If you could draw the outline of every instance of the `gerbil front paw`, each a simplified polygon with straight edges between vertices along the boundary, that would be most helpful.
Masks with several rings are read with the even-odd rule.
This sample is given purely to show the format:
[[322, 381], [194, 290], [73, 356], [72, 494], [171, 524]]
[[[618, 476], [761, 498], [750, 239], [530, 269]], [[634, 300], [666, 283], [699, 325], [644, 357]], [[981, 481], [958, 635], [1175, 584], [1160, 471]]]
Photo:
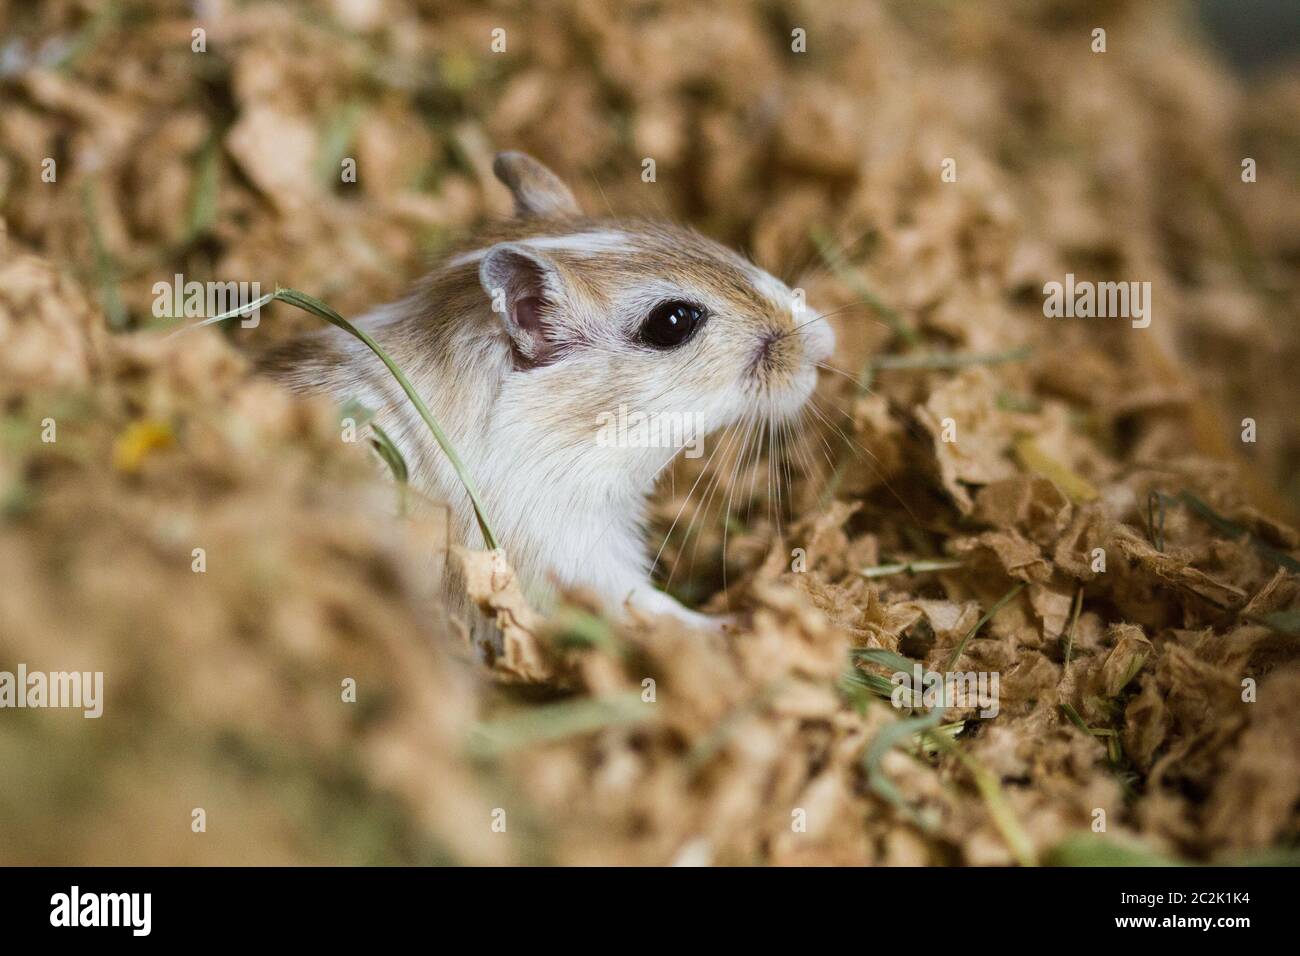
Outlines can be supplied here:
[[710, 623], [713, 629], [720, 633], [729, 632], [734, 632], [740, 630], [742, 625], [742, 615], [735, 613], [730, 613], [726, 614], [718, 614], [704, 615]]
[[740, 629], [741, 621], [741, 616], [737, 614], [708, 614], [681, 608], [682, 613], [689, 615], [694, 627], [716, 633], [734, 632]]
[[649, 585], [634, 589], [625, 602], [625, 608], [634, 614], [642, 617], [659, 615], [671, 617], [695, 629], [717, 633], [737, 629], [739, 618], [735, 615], [711, 615], [686, 608], [669, 595]]

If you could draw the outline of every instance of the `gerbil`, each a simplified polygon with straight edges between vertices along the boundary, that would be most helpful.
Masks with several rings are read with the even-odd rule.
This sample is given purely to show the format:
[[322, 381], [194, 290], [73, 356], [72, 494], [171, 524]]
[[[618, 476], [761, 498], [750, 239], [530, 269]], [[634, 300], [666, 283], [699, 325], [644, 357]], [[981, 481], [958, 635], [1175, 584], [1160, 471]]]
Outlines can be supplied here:
[[[487, 515], [529, 598], [544, 610], [558, 587], [579, 586], [599, 596], [610, 610], [672, 615], [694, 626], [715, 627], [713, 619], [685, 608], [652, 585], [644, 533], [648, 495], [680, 447], [628, 447], [597, 439], [598, 428], [623, 410], [693, 423], [691, 440], [738, 422], [784, 419], [798, 413], [814, 389], [818, 364], [830, 356], [835, 338], [826, 320], [797, 300], [789, 287], [739, 255], [689, 229], [659, 222], [585, 218], [570, 191], [553, 172], [527, 155], [510, 152], [497, 155], [493, 171], [515, 196], [515, 217], [488, 228], [443, 260], [407, 297], [358, 320], [390, 353], [428, 404], [478, 486]], [[294, 388], [328, 393], [341, 403], [354, 398], [372, 410], [408, 461], [413, 485], [451, 506], [454, 536], [477, 548], [483, 543], [466, 494], [449, 463], [390, 374], [365, 346], [335, 329], [295, 341], [266, 357], [262, 366]]]

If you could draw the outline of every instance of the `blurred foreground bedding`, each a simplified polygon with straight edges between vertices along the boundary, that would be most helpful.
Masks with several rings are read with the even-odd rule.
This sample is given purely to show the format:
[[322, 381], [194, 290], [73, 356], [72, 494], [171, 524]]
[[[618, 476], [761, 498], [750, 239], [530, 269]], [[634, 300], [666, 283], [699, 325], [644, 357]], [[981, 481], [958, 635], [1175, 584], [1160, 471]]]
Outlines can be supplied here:
[[[103, 670], [104, 717], [59, 710], [0, 711], [0, 863], [492, 863], [943, 864], [1280, 859], [1300, 838], [1300, 553], [1296, 365], [1300, 358], [1300, 83], [1294, 70], [1242, 80], [1222, 66], [1182, 5], [1161, 0], [845, 3], [429, 3], [353, 0], [324, 3], [50, 2], [0, 6], [0, 669]], [[242, 352], [314, 323], [278, 304], [254, 328], [164, 336], [179, 323], [153, 315], [154, 284], [177, 275], [302, 288], [349, 316], [397, 295], [447, 241], [508, 206], [488, 167], [494, 148], [527, 149], [558, 170], [592, 211], [672, 217], [743, 248], [833, 316], [842, 346], [803, 436], [778, 465], [787, 481], [775, 501], [766, 462], [720, 469], [711, 504], [689, 497], [691, 462], [664, 487], [655, 546], [686, 506], [664, 549], [665, 579], [688, 601], [752, 613], [752, 627], [724, 637], [609, 625], [587, 613], [581, 593], [552, 620], [535, 619], [509, 591], [509, 569], [460, 553], [479, 601], [511, 611], [513, 656], [489, 669], [473, 661], [434, 597], [446, 526], [376, 470], [363, 443], [340, 442], [339, 411], [254, 379]], [[888, 701], [888, 676], [900, 663], [1001, 675], [997, 717], [966, 706], [906, 725]], [[1151, 282], [1152, 323], [1044, 317], [1042, 288], [1066, 278]], [[1107, 52], [1091, 51], [1094, 27], [1107, 29]]]

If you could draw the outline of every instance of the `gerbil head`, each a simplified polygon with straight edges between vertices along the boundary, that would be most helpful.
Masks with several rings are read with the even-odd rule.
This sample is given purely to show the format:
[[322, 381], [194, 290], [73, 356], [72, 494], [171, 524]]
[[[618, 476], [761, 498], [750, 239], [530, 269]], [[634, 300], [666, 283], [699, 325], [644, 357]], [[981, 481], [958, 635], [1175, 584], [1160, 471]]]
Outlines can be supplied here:
[[798, 412], [815, 387], [817, 364], [829, 358], [835, 340], [829, 325], [788, 286], [733, 251], [686, 228], [654, 221], [584, 219], [571, 192], [554, 173], [532, 158], [517, 152], [497, 156], [494, 171], [515, 195], [516, 219], [502, 229], [501, 242], [454, 257], [451, 266], [477, 265], [479, 279], [511, 348], [513, 365], [502, 394], [590, 437], [605, 414], [685, 415], [699, 424], [701, 433], [747, 420], [784, 419]]

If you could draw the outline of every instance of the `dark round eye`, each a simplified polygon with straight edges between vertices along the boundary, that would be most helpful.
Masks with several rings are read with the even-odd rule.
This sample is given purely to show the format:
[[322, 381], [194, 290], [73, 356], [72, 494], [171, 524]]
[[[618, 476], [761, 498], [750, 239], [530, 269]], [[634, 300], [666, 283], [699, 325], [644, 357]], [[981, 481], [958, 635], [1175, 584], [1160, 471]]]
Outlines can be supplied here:
[[680, 346], [690, 339], [702, 322], [705, 316], [704, 310], [698, 306], [682, 301], [668, 301], [656, 306], [642, 324], [639, 335], [642, 342], [657, 348], [665, 349]]

